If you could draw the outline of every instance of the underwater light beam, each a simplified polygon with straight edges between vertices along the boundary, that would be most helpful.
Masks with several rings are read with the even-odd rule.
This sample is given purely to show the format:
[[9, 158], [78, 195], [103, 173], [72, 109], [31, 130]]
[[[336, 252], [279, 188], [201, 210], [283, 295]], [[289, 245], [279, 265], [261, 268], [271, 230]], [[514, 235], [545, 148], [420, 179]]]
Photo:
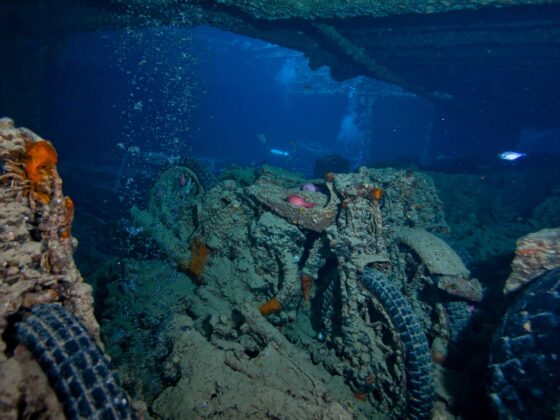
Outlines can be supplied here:
[[361, 131], [357, 124], [356, 120], [358, 116], [356, 108], [357, 108], [356, 88], [350, 88], [348, 95], [348, 108], [346, 113], [342, 119], [337, 137], [337, 142], [347, 144], [356, 143], [360, 141], [362, 137]]
[[282, 67], [277, 74], [275, 79], [285, 90], [289, 90], [290, 87], [295, 83], [296, 79], [296, 71], [295, 67], [294, 62], [290, 60], [283, 63]]

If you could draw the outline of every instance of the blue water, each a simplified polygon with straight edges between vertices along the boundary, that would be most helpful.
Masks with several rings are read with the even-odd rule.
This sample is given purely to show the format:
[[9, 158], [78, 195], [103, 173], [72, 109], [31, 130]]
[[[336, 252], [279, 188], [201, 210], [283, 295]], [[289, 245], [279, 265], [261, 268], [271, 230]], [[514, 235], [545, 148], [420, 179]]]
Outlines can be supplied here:
[[[339, 153], [352, 161], [352, 166], [402, 159], [415, 160], [426, 157], [426, 140], [431, 119], [434, 115], [433, 106], [425, 100], [405, 93], [399, 87], [361, 77], [340, 83], [331, 80], [327, 67], [311, 71], [303, 54], [261, 41], [203, 27], [194, 29], [161, 28], [127, 34], [107, 32], [74, 35], [63, 53], [47, 70], [49, 82], [42, 96], [47, 112], [44, 119], [44, 136], [58, 140], [62, 161], [78, 159], [84, 152], [100, 158], [114, 149], [116, 144], [137, 145], [145, 152], [163, 152], [171, 155], [190, 153], [201, 158], [219, 160], [221, 168], [232, 162], [245, 165], [267, 163], [311, 174], [315, 158], [325, 154]], [[359, 103], [361, 90], [378, 94], [381, 102], [364, 128], [363, 105]], [[369, 157], [362, 151], [367, 136], [373, 136], [374, 150]], [[290, 152], [290, 159], [280, 158], [269, 153], [272, 147]], [[258, 138], [263, 133], [265, 142]]]
[[[150, 178], [150, 172], [169, 158], [188, 155], [203, 160], [217, 173], [232, 164], [257, 167], [266, 164], [285, 168], [312, 177], [315, 160], [325, 155], [338, 154], [349, 160], [350, 169], [356, 170], [360, 165], [409, 167], [453, 173], [483, 173], [489, 170], [521, 171], [523, 167], [548, 165], [554, 167], [560, 152], [560, 128], [528, 124], [518, 131], [502, 116], [520, 114], [518, 109], [512, 110], [507, 97], [490, 112], [483, 103], [467, 102], [460, 107], [433, 102], [410, 93], [398, 86], [361, 76], [342, 82], [334, 82], [326, 65], [314, 71], [309, 69], [308, 60], [302, 53], [261, 41], [207, 27], [185, 28], [162, 27], [153, 29], [73, 34], [57, 58], [48, 62], [41, 94], [41, 134], [55, 141], [61, 157], [61, 171], [72, 196], [83, 195], [82, 181], [103, 189], [95, 200], [111, 206], [115, 193], [129, 180], [121, 201], [141, 194]], [[495, 156], [506, 149], [527, 153], [530, 157], [512, 163], [502, 161]], [[543, 115], [554, 114], [554, 108], [560, 111], [559, 103], [537, 104], [527, 103], [527, 112], [534, 112], [535, 105], [543, 107]], [[270, 149], [285, 151], [288, 156], [274, 155]], [[86, 172], [78, 175], [77, 166]]]
[[[323, 154], [339, 153], [352, 161], [353, 165], [403, 162], [429, 164], [448, 159], [499, 165], [494, 154], [500, 151], [520, 148], [529, 153], [556, 154], [560, 152], [559, 129], [527, 127], [526, 131], [512, 135], [502, 120], [466, 115], [464, 120], [453, 118], [455, 111], [435, 106], [426, 100], [407, 93], [397, 86], [361, 77], [339, 83], [332, 80], [326, 67], [311, 71], [303, 54], [261, 41], [205, 27], [191, 29], [161, 28], [130, 32], [98, 32], [73, 35], [61, 55], [47, 67], [42, 102], [44, 113], [42, 124], [45, 137], [56, 139], [63, 161], [78, 159], [85, 153], [103, 160], [104, 153], [112, 153], [117, 143], [140, 147], [143, 152], [161, 152], [171, 155], [189, 153], [201, 158], [218, 160], [221, 168], [233, 162], [245, 165], [269, 163], [309, 174], [316, 158]], [[475, 139], [461, 127], [465, 124], [488, 126], [474, 133], [487, 133], [489, 139]], [[365, 105], [360, 102], [360, 91], [376, 96], [371, 114], [365, 115]], [[291, 159], [282, 159], [270, 154], [271, 147], [289, 151]], [[263, 133], [266, 143], [258, 139]]]

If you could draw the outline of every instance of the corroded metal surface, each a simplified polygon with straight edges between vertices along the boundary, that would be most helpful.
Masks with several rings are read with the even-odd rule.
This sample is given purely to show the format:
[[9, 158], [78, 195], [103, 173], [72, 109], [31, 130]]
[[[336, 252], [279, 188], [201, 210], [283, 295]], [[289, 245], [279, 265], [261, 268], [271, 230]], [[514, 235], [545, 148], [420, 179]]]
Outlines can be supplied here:
[[[46, 381], [32, 362], [10, 350], [4, 340], [9, 338], [3, 333], [12, 326], [13, 316], [21, 310], [39, 304], [58, 302], [77, 317], [85, 326], [94, 339], [99, 340], [99, 326], [94, 316], [92, 290], [91, 286], [85, 283], [74, 263], [73, 255], [77, 242], [71, 233], [73, 214], [73, 204], [69, 197], [65, 197], [62, 190], [62, 181], [56, 170], [56, 153], [51, 145], [39, 136], [24, 128], [16, 128], [12, 120], [2, 117], [0, 124], [0, 333], [0, 403], [0, 418], [16, 418], [24, 415], [21, 409], [24, 400], [30, 415], [48, 410], [57, 419], [60, 409], [53, 393], [37, 385]], [[35, 154], [34, 149], [38, 145], [45, 146], [46, 155]]]
[[[294, 19], [303, 19], [307, 20], [361, 17], [382, 17], [394, 15], [415, 14], [429, 14], [463, 10], [475, 10], [490, 7], [509, 7], [523, 5], [534, 5], [554, 3], [554, 0], [461, 0], [457, 1], [439, 0], [426, 0], [422, 1], [404, 0], [373, 1], [369, 0], [355, 0], [351, 1], [343, 0], [282, 0], [273, 2], [265, 0], [213, 0], [207, 2], [209, 7], [229, 9], [233, 11], [240, 12], [257, 19], [271, 20]], [[169, 0], [118, 0], [114, 3], [126, 5], [132, 8], [136, 7], [153, 8], [165, 8], [176, 2]]]
[[450, 276], [461, 276], [468, 277], [470, 273], [462, 261], [453, 250], [446, 242], [434, 235], [422, 229], [417, 229], [402, 227], [395, 230], [393, 234], [394, 239], [405, 244], [414, 249], [425, 263], [432, 274]]
[[470, 273], [459, 256], [456, 253], [445, 241], [423, 229], [417, 229], [405, 227], [400, 227], [393, 232], [393, 239], [411, 248], [420, 258], [426, 266], [430, 273], [435, 276], [435, 280], [438, 287], [452, 295], [479, 302], [482, 298], [482, 288], [478, 280], [470, 278]]
[[[246, 189], [249, 195], [281, 217], [287, 220], [291, 223], [316, 232], [321, 232], [334, 223], [336, 217], [338, 200], [333, 190], [332, 183], [326, 183], [329, 194], [328, 197], [321, 193], [306, 193], [296, 190], [291, 192], [305, 198], [307, 198], [317, 206], [311, 208], [299, 207], [289, 203], [286, 199], [290, 194], [290, 191], [271, 182], [267, 182], [267, 178], [261, 178], [255, 185]], [[317, 203], [312, 201], [317, 199]]]
[[546, 229], [526, 235], [518, 240], [514, 259], [512, 263], [512, 272], [506, 281], [504, 288], [504, 293], [509, 293], [518, 289], [547, 271], [560, 267], [560, 228], [554, 228], [552, 229]]

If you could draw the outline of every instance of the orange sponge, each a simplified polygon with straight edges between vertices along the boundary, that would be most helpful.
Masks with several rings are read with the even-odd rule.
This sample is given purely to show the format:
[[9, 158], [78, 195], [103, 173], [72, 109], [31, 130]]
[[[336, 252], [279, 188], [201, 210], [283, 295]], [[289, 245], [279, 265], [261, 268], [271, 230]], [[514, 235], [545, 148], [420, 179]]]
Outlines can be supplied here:
[[50, 142], [45, 140], [34, 142], [28, 142], [26, 149], [25, 170], [28, 178], [32, 183], [35, 186], [45, 179], [49, 175], [48, 172], [57, 162], [57, 154], [54, 148]]
[[308, 303], [309, 300], [311, 296], [313, 285], [313, 279], [310, 275], [306, 274], [302, 274], [300, 278], [301, 288], [304, 300], [304, 303]]
[[276, 297], [275, 297], [262, 304], [259, 308], [260, 311], [263, 316], [267, 316], [272, 313], [279, 312], [282, 308], [280, 303]]
[[188, 270], [200, 280], [201, 277], [209, 256], [209, 250], [205, 244], [197, 239], [192, 242], [191, 249], [191, 259], [188, 266]]
[[57, 154], [51, 143], [45, 140], [34, 142], [29, 142], [26, 146], [26, 156], [24, 161], [27, 178], [30, 180], [32, 189], [35, 193], [35, 198], [43, 204], [48, 204], [51, 196], [44, 191], [40, 191], [40, 185], [49, 180], [52, 173], [51, 171], [57, 163]]
[[380, 188], [374, 188], [371, 192], [371, 197], [373, 201], [380, 201], [382, 198], [384, 194], [384, 191]]
[[61, 224], [60, 233], [60, 237], [63, 239], [70, 237], [71, 232], [71, 228], [74, 215], [74, 204], [71, 198], [67, 196], [64, 200], [64, 207], [65, 209], [64, 218]]

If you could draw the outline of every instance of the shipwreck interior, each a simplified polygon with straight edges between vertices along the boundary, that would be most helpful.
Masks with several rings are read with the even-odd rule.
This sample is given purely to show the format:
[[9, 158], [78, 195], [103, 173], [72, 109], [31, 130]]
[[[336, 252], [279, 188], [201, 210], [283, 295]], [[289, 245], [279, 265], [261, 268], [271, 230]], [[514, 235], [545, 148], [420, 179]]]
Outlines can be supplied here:
[[[509, 368], [494, 354], [498, 334], [528, 333], [499, 348], [510, 356], [536, 344], [527, 338], [559, 308], [519, 321], [508, 308], [530, 307], [545, 289], [558, 287], [560, 206], [560, 2], [543, 0], [409, 1], [278, 1], [63, 0], [43, 1], [0, 1], [0, 201], [2, 226], [30, 226], [26, 262], [34, 275], [7, 262], [2, 271], [0, 316], [0, 373], [17, 367], [21, 394], [0, 393], [0, 415], [47, 411], [67, 416], [90, 409], [70, 404], [71, 390], [35, 393], [48, 379], [30, 385], [27, 378], [36, 373], [26, 353], [16, 351], [16, 336], [35, 351], [50, 352], [40, 344], [39, 317], [49, 320], [48, 331], [71, 330], [70, 343], [82, 343], [93, 359], [107, 353], [123, 387], [100, 361], [93, 381], [117, 402], [108, 408], [92, 395], [88, 401], [121, 418], [251, 417], [265, 418], [489, 418], [506, 415], [537, 416], [557, 409], [546, 403], [512, 407], [498, 376]], [[542, 274], [523, 259], [546, 255], [547, 273], [535, 287], [528, 283]], [[30, 176], [30, 153], [46, 154], [50, 167]], [[499, 153], [520, 149], [531, 158], [512, 162], [497, 159]], [[26, 236], [19, 231], [0, 228], [0, 246]], [[22, 275], [38, 283], [21, 290], [12, 287]], [[40, 305], [60, 301], [73, 316]], [[544, 356], [531, 367], [545, 370], [551, 361]], [[548, 334], [539, 348], [555, 344]], [[534, 399], [557, 401], [546, 392]], [[37, 243], [54, 250], [40, 254]]]

